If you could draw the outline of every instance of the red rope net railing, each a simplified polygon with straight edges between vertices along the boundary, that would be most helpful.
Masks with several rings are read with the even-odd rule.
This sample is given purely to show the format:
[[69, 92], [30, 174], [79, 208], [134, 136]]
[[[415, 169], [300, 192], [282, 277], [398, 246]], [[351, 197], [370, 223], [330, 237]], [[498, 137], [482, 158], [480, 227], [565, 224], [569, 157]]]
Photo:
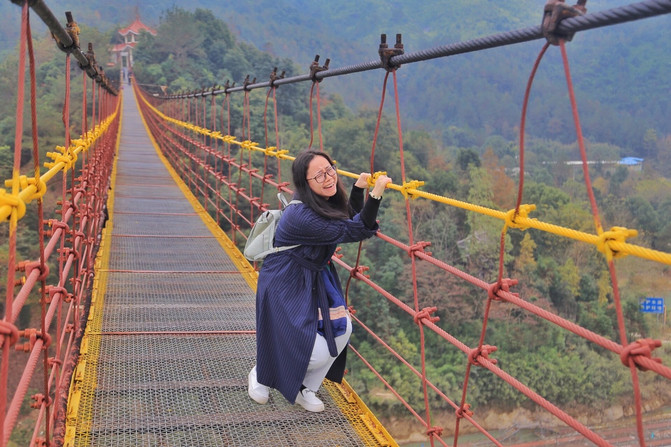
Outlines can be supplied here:
[[[44, 162], [47, 172], [42, 172], [38, 139], [38, 122], [34, 49], [31, 31], [29, 2], [22, 2], [16, 99], [16, 126], [12, 177], [3, 183], [10, 190], [0, 189], [0, 225], [8, 243], [8, 260], [2, 270], [6, 273], [4, 315], [0, 325], [2, 341], [2, 361], [0, 373], [0, 413], [3, 417], [0, 427], [0, 446], [8, 445], [19, 420], [23, 403], [27, 401], [36, 411], [30, 445], [49, 445], [63, 435], [67, 395], [86, 316], [94, 274], [94, 262], [101, 230], [105, 222], [105, 204], [116, 144], [118, 125], [118, 99], [115, 89], [96, 65], [92, 47], [85, 55], [78, 47], [79, 29], [69, 14], [66, 29], [52, 29], [59, 46], [66, 53], [63, 74], [65, 89], [62, 114], [64, 145], [46, 155], [52, 161]], [[71, 56], [76, 52], [83, 70], [81, 136], [75, 139], [71, 138]], [[39, 247], [39, 258], [27, 260], [17, 245], [18, 234], [35, 231], [37, 239], [29, 243]], [[26, 86], [29, 90], [31, 133], [25, 136], [23, 129]], [[32, 167], [21, 165], [21, 149], [26, 144], [32, 144]], [[30, 228], [23, 219], [28, 214], [36, 215], [36, 227]], [[37, 6], [40, 16], [51, 14], [42, 3]], [[27, 394], [38, 382], [40, 391], [32, 395]], [[36, 302], [39, 308], [38, 317], [34, 310]], [[26, 55], [29, 72], [26, 81]], [[94, 79], [89, 87], [87, 77]], [[90, 88], [91, 100], [86, 99]]]
[[[520, 126], [520, 177], [516, 208], [508, 213], [498, 213], [475, 204], [461, 202], [420, 191], [422, 183], [406, 179], [400, 107], [396, 72], [398, 67], [387, 66], [378, 118], [370, 156], [370, 171], [375, 179], [375, 148], [389, 75], [393, 80], [396, 122], [398, 133], [401, 185], [389, 185], [404, 195], [406, 215], [407, 242], [402, 242], [380, 232], [377, 240], [395, 247], [411, 259], [407, 267], [412, 285], [412, 303], [408, 304], [374, 282], [367, 273], [369, 267], [360, 264], [361, 244], [355, 257], [349, 262], [338, 253], [333, 261], [348, 272], [347, 291], [352, 280], [368, 287], [412, 319], [419, 332], [419, 365], [414, 365], [371, 328], [369, 322], [353, 317], [363, 330], [422, 382], [423, 411], [415, 410], [408, 397], [401, 394], [353, 345], [349, 347], [423, 426], [431, 444], [449, 445], [444, 435], [445, 428], [435, 423], [432, 408], [436, 399], [444, 401], [454, 409], [453, 444], [457, 446], [463, 419], [495, 445], [503, 445], [478, 422], [468, 401], [475, 368], [484, 368], [538, 405], [590, 442], [602, 446], [611, 445], [609, 441], [502, 369], [493, 355], [498, 347], [487, 344], [487, 328], [494, 308], [502, 303], [508, 303], [617, 355], [631, 373], [638, 444], [646, 445], [643, 429], [643, 409], [637, 371], [649, 371], [671, 380], [671, 369], [653, 356], [653, 350], [661, 345], [661, 341], [645, 339], [629, 341], [625, 327], [613, 258], [624, 254], [613, 247], [623, 248], [625, 236], [619, 237], [602, 230], [594, 196], [589, 194], [598, 242], [597, 247], [605, 256], [611, 280], [620, 342], [615, 342], [582, 327], [514, 293], [518, 280], [504, 277], [503, 256], [505, 238], [508, 228], [523, 229], [530, 227], [591, 243], [595, 237], [579, 234], [574, 230], [548, 225], [526, 216], [533, 207], [522, 204], [524, 173], [524, 133], [527, 105], [535, 73], [543, 56], [550, 46], [549, 42], [542, 49], [529, 77]], [[294, 159], [284, 150], [279, 150], [277, 106], [274, 111], [276, 146], [269, 147], [267, 119], [269, 97], [276, 103], [276, 87], [270, 83], [263, 116], [266, 147], [262, 148], [251, 140], [249, 107], [251, 91], [244, 89], [241, 140], [231, 135], [230, 93], [227, 89], [221, 105], [219, 129], [228, 129], [225, 135], [212, 124], [208, 129], [204, 113], [201, 119], [185, 122], [183, 110], [190, 110], [211, 94], [211, 123], [217, 123], [216, 90], [182, 96], [175, 101], [144, 95], [138, 90], [142, 112], [155, 139], [170, 162], [220, 224], [240, 246], [254, 220], [255, 210], [266, 210], [277, 191], [290, 192], [289, 184], [282, 180], [280, 166]], [[496, 217], [504, 221], [496, 280], [491, 283], [471, 275], [434, 257], [426, 249], [431, 243], [416, 240], [414, 235], [411, 202], [420, 197]], [[438, 324], [437, 307], [421, 306], [418, 272], [421, 261], [482, 291], [484, 306], [480, 335], [475, 345], [469, 347]], [[427, 362], [430, 356], [426, 341], [427, 331], [463, 352], [466, 364], [460, 398], [451, 398], [427, 376]], [[585, 147], [563, 38], [553, 43], [560, 48], [583, 165], [586, 189], [591, 192]], [[310, 119], [310, 145], [313, 141], [312, 104], [316, 89], [319, 143], [323, 149], [318, 82], [313, 72], [309, 97]], [[642, 255], [634, 248], [628, 253], [669, 263], [669, 254]], [[338, 173], [355, 178], [356, 174], [340, 169]], [[263, 162], [252, 159], [253, 154], [263, 154]], [[267, 163], [270, 156], [277, 158], [277, 166]], [[310, 70], [317, 72], [316, 60]]]

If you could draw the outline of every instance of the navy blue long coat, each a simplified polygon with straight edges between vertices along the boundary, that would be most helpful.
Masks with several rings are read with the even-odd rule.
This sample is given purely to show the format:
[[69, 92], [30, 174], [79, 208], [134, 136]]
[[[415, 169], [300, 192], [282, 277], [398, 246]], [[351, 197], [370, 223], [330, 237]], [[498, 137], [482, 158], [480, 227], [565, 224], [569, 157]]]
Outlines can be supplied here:
[[[279, 390], [289, 402], [294, 403], [305, 375], [314, 345], [318, 321], [318, 306], [322, 308], [322, 312], [327, 322], [328, 303], [321, 273], [321, 269], [329, 269], [339, 286], [338, 276], [335, 267], [329, 262], [339, 243], [356, 242], [372, 237], [378, 230], [377, 224], [371, 229], [365, 226], [359, 215], [363, 202], [363, 190], [354, 187], [350, 197], [350, 206], [356, 214], [350, 219], [329, 219], [321, 216], [303, 203], [287, 206], [275, 234], [275, 246], [301, 244], [296, 248], [268, 255], [265, 259], [259, 274], [256, 298], [257, 356], [257, 382]], [[341, 383], [345, 367], [346, 348], [334, 363], [326, 377], [330, 380]], [[327, 332], [326, 337], [333, 356], [335, 344]]]

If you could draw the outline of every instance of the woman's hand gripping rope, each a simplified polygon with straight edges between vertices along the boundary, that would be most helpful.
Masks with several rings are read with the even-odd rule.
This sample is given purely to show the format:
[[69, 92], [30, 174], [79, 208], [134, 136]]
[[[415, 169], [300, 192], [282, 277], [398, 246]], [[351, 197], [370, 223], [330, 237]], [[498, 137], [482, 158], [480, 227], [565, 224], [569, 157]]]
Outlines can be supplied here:
[[387, 185], [392, 182], [392, 179], [383, 172], [379, 172], [372, 175], [366, 172], [361, 173], [354, 186], [365, 189], [372, 186], [373, 188], [371, 195], [376, 198], [381, 198], [384, 191]]

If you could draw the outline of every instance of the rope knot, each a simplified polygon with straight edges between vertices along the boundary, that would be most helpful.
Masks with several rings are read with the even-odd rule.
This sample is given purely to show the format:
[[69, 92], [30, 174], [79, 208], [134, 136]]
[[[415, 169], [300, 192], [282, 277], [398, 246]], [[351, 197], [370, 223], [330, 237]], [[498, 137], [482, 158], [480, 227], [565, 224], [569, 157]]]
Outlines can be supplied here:
[[43, 332], [38, 330], [34, 328], [30, 328], [22, 331], [19, 331], [18, 336], [27, 338], [29, 342], [15, 348], [15, 349], [19, 351], [30, 352], [39, 338], [44, 342], [43, 343], [42, 349], [46, 349], [50, 346], [51, 342], [51, 335], [47, 332]]
[[60, 229], [64, 231], [69, 231], [69, 225], [66, 223], [62, 221], [54, 219], [50, 219], [47, 223], [47, 225], [53, 229], [54, 231]]
[[43, 197], [47, 191], [47, 186], [45, 181], [41, 178], [29, 178], [27, 184], [36, 186], [36, 191], [29, 200], [31, 201], [35, 199], [38, 199]]
[[536, 206], [532, 204], [523, 204], [517, 209], [513, 209], [507, 212], [505, 220], [506, 226], [510, 228], [516, 228], [521, 230], [525, 230], [529, 228], [529, 226], [517, 222], [516, 220], [517, 218], [528, 219], [528, 214], [536, 209]]
[[423, 324], [423, 320], [427, 320], [431, 323], [436, 323], [440, 318], [436, 316], [431, 316], [437, 309], [437, 307], [426, 307], [421, 310], [415, 314], [413, 318], [416, 325]]
[[0, 335], [5, 336], [3, 337], [9, 338], [10, 342], [10, 346], [16, 344], [19, 338], [19, 332], [16, 326], [4, 320], [0, 320]]
[[483, 345], [473, 349], [469, 352], [468, 359], [470, 363], [476, 366], [481, 366], [478, 360], [479, 357], [486, 359], [495, 364], [497, 363], [497, 359], [490, 359], [488, 354], [495, 352], [498, 348], [495, 346], [487, 345]]
[[426, 431], [427, 436], [431, 437], [435, 436], [439, 437], [442, 435], [443, 431], [443, 427], [435, 426], [433, 426]]
[[[502, 299], [497, 295], [502, 289], [502, 291], [510, 293], [510, 287], [519, 284], [517, 279], [504, 278], [496, 282], [489, 285], [488, 290], [488, 294], [489, 298], [496, 301], [500, 301]], [[511, 293], [518, 298], [519, 294], [517, 293]]]
[[31, 403], [31, 407], [35, 409], [39, 409], [42, 405], [48, 406], [52, 406], [53, 400], [51, 399], [52, 398], [40, 393], [38, 393], [31, 396], [31, 397], [35, 402]]
[[374, 187], [375, 184], [380, 175], [387, 175], [387, 171], [377, 171], [367, 178], [367, 181], [368, 187]]
[[348, 305], [348, 311], [351, 316], [353, 316], [355, 315], [357, 311], [354, 307], [355, 306], [350, 305], [349, 307]]
[[637, 363], [640, 357], [648, 358], [657, 363], [662, 363], [661, 358], [651, 356], [653, 350], [656, 348], [661, 346], [661, 340], [645, 339], [640, 339], [633, 342], [624, 348], [620, 355], [620, 359], [625, 366], [630, 366], [630, 359], [640, 371], [646, 371], [649, 369]]
[[250, 140], [246, 140], [240, 143], [240, 147], [243, 149], [249, 150], [251, 151], [254, 145], [255, 147], [256, 143]]
[[61, 286], [47, 285], [45, 291], [46, 295], [47, 293], [49, 297], [49, 302], [53, 301], [54, 298], [56, 294], [60, 294], [62, 299], [66, 298], [68, 294], [67, 290], [63, 287]]
[[[77, 160], [77, 155], [72, 148], [72, 144], [68, 149], [62, 146], [58, 146], [57, 145], [55, 149], [59, 152], [47, 152], [46, 156], [52, 159], [54, 162], [45, 162], [44, 166], [48, 168], [52, 168], [59, 164], [59, 163], [63, 163], [62, 171], [67, 171], [71, 169], [75, 164]], [[74, 143], [80, 140], [74, 140], [70, 143]]]
[[0, 187], [0, 207], [5, 206], [9, 206], [14, 209], [12, 212], [16, 212], [17, 219], [21, 219], [25, 215], [26, 211], [26, 205], [24, 201], [16, 193], [16, 195], [9, 193], [4, 189]]
[[32, 261], [34, 262], [26, 261], [22, 261], [17, 265], [17, 270], [24, 271], [26, 276], [30, 276], [33, 270], [37, 270], [41, 272], [37, 279], [39, 281], [45, 281], [49, 273], [49, 269], [48, 265], [44, 264], [44, 270], [42, 270], [42, 266], [40, 261]]
[[473, 416], [474, 412], [470, 410], [471, 405], [467, 403], [465, 403], [462, 407], [455, 409], [455, 413], [458, 419], [460, 419], [467, 416], [469, 417]]
[[358, 275], [365, 276], [363, 277], [370, 278], [370, 277], [371, 276], [364, 273], [370, 269], [370, 267], [360, 265], [356, 267], [350, 270], [350, 275], [353, 279], [354, 278]]
[[401, 188], [401, 192], [406, 199], [410, 198], [415, 200], [418, 196], [410, 191], [415, 190], [424, 185], [425, 183], [424, 181], [414, 180], [415, 181], [404, 182]]
[[606, 256], [607, 261], [610, 261], [614, 258], [623, 257], [627, 255], [627, 253], [619, 252], [611, 247], [612, 244], [621, 244], [625, 243], [627, 238], [637, 236], [638, 232], [635, 230], [631, 230], [624, 227], [612, 227], [609, 231], [601, 232], [598, 237], [599, 237], [596, 248]]
[[425, 241], [419, 241], [408, 248], [407, 252], [411, 256], [418, 252], [426, 253], [426, 254], [431, 255], [431, 252], [425, 252], [425, 248], [431, 245], [431, 242]]

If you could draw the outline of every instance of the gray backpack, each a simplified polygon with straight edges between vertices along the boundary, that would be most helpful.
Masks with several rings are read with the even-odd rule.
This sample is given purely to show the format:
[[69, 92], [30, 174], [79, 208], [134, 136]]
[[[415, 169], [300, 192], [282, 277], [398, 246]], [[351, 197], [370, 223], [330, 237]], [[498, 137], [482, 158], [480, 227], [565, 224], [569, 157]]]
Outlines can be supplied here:
[[278, 198], [282, 204], [282, 209], [267, 210], [260, 215], [255, 222], [248, 236], [243, 253], [246, 259], [252, 262], [263, 260], [269, 254], [297, 247], [298, 245], [275, 247], [273, 246], [275, 231], [283, 212], [286, 207], [293, 204], [302, 203], [300, 200], [293, 200], [288, 203], [286, 198], [282, 193], [278, 193]]

